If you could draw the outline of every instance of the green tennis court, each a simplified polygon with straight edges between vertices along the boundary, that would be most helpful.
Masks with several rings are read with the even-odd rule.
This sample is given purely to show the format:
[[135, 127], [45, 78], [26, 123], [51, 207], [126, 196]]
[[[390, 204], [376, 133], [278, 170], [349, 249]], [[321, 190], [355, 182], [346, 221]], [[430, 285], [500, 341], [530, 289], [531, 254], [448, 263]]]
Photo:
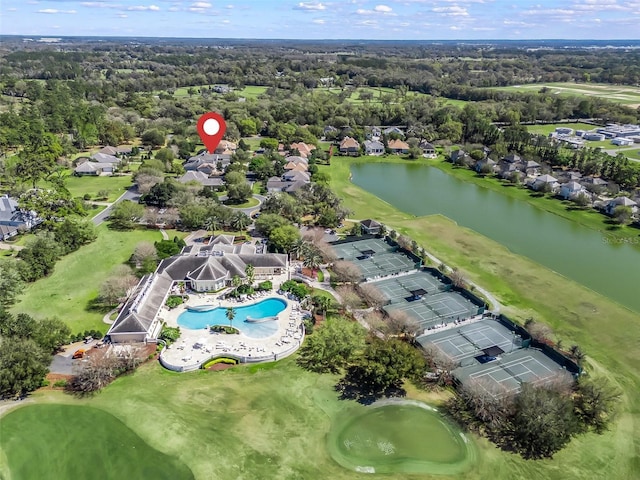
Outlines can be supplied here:
[[367, 238], [367, 239], [333, 243], [332, 246], [336, 255], [339, 259], [351, 262], [358, 267], [361, 272], [364, 279], [369, 280], [387, 277], [410, 271], [420, 267], [420, 262], [411, 258], [395, 247], [378, 238]]

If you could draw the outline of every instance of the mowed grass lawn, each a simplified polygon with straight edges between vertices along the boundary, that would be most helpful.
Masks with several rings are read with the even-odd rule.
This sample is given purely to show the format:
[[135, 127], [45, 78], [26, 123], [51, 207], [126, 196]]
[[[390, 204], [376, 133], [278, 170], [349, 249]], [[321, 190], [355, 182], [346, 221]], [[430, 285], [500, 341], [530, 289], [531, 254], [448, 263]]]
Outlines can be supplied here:
[[80, 177], [71, 175], [65, 179], [65, 185], [73, 197], [82, 197], [87, 193], [91, 196], [91, 200], [97, 199], [98, 192], [103, 191], [108, 191], [108, 198], [104, 201], [112, 202], [124, 193], [126, 189], [132, 185], [132, 175], [100, 176], [86, 176]]
[[[546, 136], [550, 133], [555, 132], [555, 128], [570, 128], [576, 130], [585, 130], [589, 131], [598, 128], [594, 125], [583, 123], [558, 123], [556, 124], [534, 125], [527, 125], [526, 127], [528, 132], [532, 134], [544, 135]], [[586, 144], [590, 145], [591, 141]]]
[[117, 266], [127, 261], [137, 244], [142, 241], [154, 242], [163, 239], [157, 230], [136, 230], [129, 232], [110, 231], [104, 223], [98, 229], [98, 238], [92, 243], [81, 248], [77, 251], [61, 258], [56, 265], [53, 274], [28, 285], [25, 289], [24, 294], [19, 297], [19, 302], [11, 309], [16, 313], [26, 313], [39, 317], [55, 316], [66, 322], [74, 332], [95, 328], [106, 332], [107, 326], [102, 322], [103, 312], [93, 311], [88, 309], [90, 302], [97, 297], [100, 286]]
[[[572, 442], [571, 446], [556, 458], [565, 458], [567, 469], [563, 478], [640, 478], [640, 350], [636, 342], [640, 335], [640, 315], [522, 256], [516, 255], [501, 245], [469, 229], [461, 227], [445, 217], [439, 215], [416, 217], [405, 213], [349, 182], [349, 162], [362, 160], [350, 160], [334, 157], [330, 167], [319, 167], [331, 174], [331, 186], [345, 201], [345, 206], [353, 211], [352, 218], [375, 218], [408, 235], [447, 264], [459, 267], [467, 277], [493, 293], [505, 306], [505, 313], [520, 321], [533, 317], [550, 325], [567, 346], [577, 342], [586, 352], [589, 359], [588, 371], [605, 374], [624, 391], [621, 414], [611, 432], [603, 437], [587, 436]], [[551, 473], [541, 476], [511, 473], [516, 478], [557, 478]], [[584, 452], [585, 442], [589, 444], [590, 457]], [[612, 456], [608, 458], [604, 451], [609, 451]], [[585, 463], [591, 465], [591, 469], [585, 469]]]
[[495, 87], [491, 89], [501, 90], [528, 92], [537, 92], [546, 87], [550, 93], [560, 95], [566, 95], [589, 96], [601, 97], [607, 100], [629, 106], [634, 108], [640, 105], [640, 88], [632, 86], [604, 84], [578, 83], [565, 82], [558, 82], [554, 83], [541, 83], [502, 87]]
[[138, 479], [154, 479], [189, 480], [194, 478], [189, 468], [176, 458], [162, 453], [150, 447], [133, 431], [112, 415], [100, 409], [79, 405], [42, 404], [26, 406], [11, 412], [3, 418], [0, 427], [0, 445], [8, 462], [8, 472], [0, 472], [1, 478], [22, 479], [55, 479], [94, 478], [103, 480]]
[[[310, 480], [371, 478], [342, 468], [330, 458], [326, 444], [333, 419], [348, 409], [356, 413], [365, 407], [350, 401], [340, 401], [334, 389], [338, 376], [313, 374], [297, 367], [294, 356], [274, 364], [244, 365], [220, 372], [199, 371], [183, 374], [166, 371], [156, 363], [149, 363], [130, 376], [122, 377], [93, 398], [79, 399], [57, 392], [35, 393], [34, 400], [40, 403], [53, 402], [94, 407], [112, 414], [138, 435], [149, 447], [187, 464], [197, 480], [254, 479], [299, 479]], [[479, 452], [478, 462], [466, 474], [451, 478], [507, 480], [622, 479], [629, 479], [628, 459], [633, 447], [623, 442], [626, 438], [624, 429], [617, 428], [603, 436], [589, 435], [581, 438], [551, 460], [532, 462], [498, 450], [486, 441], [473, 437]], [[55, 440], [71, 449], [77, 443], [90, 442], [83, 434], [62, 430]], [[448, 395], [430, 394], [410, 387], [409, 398], [437, 403]], [[51, 463], [51, 480], [74, 478], [55, 475], [56, 470], [65, 471], [66, 465]], [[87, 423], [87, 430], [106, 428], [109, 433], [115, 428], [97, 423]], [[25, 429], [22, 433], [25, 450], [35, 434]], [[390, 479], [407, 479], [407, 475], [384, 475]], [[444, 477], [423, 475], [412, 477], [433, 480]], [[4, 450], [10, 466], [15, 464], [10, 452]], [[71, 461], [76, 458], [70, 452], [62, 461]], [[19, 458], [34, 452], [23, 453], [17, 446]], [[12, 480], [23, 480], [12, 471]], [[129, 475], [125, 478], [157, 478]], [[424, 438], [425, 448], [429, 448], [429, 438]], [[43, 414], [40, 419], [44, 423], [50, 420]], [[92, 465], [85, 462], [84, 467], [91, 470]], [[93, 447], [99, 450], [101, 445], [93, 443]]]

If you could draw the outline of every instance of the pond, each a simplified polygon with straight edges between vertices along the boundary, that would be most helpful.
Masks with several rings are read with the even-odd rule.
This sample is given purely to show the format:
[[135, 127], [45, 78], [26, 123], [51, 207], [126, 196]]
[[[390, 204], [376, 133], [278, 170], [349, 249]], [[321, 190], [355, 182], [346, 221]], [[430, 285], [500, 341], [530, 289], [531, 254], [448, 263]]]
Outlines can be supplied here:
[[505, 246], [515, 253], [523, 255], [640, 313], [640, 250], [628, 244], [615, 242], [604, 234], [535, 207], [525, 202], [456, 178], [434, 167], [423, 165], [391, 164], [378, 163], [351, 165], [352, 182], [403, 211], [418, 216], [441, 214], [463, 226], [470, 228]]

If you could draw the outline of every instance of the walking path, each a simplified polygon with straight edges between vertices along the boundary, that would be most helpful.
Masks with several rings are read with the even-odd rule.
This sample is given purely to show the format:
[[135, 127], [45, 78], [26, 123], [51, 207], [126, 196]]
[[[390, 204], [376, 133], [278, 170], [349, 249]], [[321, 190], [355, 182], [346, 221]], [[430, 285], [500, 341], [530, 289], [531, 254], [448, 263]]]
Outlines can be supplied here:
[[0, 242], [0, 250], [11, 250], [18, 251], [23, 249], [25, 247], [23, 246], [17, 245], [13, 245], [2, 242]]
[[159, 229], [160, 232], [162, 236], [163, 240], [169, 240], [169, 237], [167, 233], [164, 229]]

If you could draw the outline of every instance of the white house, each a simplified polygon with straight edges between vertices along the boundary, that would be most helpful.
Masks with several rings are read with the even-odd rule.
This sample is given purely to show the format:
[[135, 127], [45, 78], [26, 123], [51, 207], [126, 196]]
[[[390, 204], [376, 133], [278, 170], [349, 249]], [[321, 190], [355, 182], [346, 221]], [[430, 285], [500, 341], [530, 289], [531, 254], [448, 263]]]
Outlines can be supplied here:
[[543, 190], [546, 188], [550, 188], [550, 191], [555, 191], [559, 186], [557, 179], [550, 175], [546, 174], [538, 177], [531, 183], [531, 188], [537, 191]]
[[634, 144], [634, 140], [630, 138], [621, 137], [617, 137], [613, 139], [612, 139], [611, 143], [614, 145], [621, 146], [629, 146]]
[[571, 199], [576, 198], [580, 193], [588, 194], [587, 190], [579, 183], [574, 181], [570, 181], [560, 186], [559, 196], [566, 200], [567, 199]]
[[611, 200], [606, 204], [605, 208], [605, 212], [610, 215], [613, 215], [615, 208], [619, 206], [626, 206], [631, 208], [632, 214], [638, 213], [638, 205], [636, 202], [625, 196], [621, 196], [623, 197], [618, 197]]
[[380, 155], [384, 154], [385, 148], [384, 150], [384, 146], [381, 142], [374, 140], [367, 140], [364, 142], [365, 154], [368, 155]]

